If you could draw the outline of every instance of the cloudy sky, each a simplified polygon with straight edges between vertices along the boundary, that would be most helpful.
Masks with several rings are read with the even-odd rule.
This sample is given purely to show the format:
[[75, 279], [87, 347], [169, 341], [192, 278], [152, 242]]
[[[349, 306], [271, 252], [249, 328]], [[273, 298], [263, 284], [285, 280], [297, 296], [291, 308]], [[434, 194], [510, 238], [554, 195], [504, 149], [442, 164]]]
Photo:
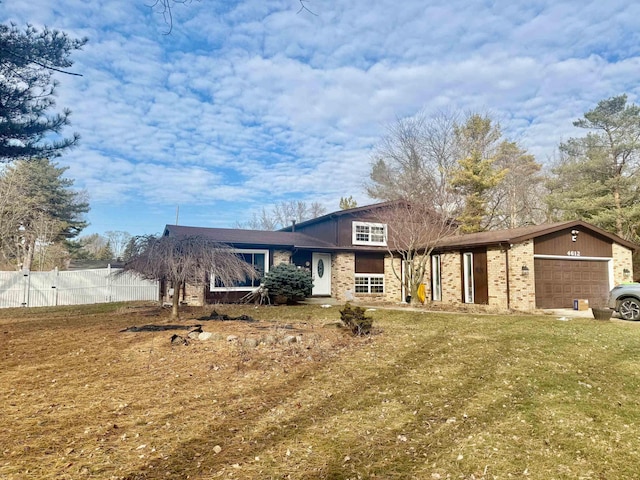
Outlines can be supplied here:
[[640, 3], [627, 0], [588, 1], [416, 0], [314, 0], [305, 3], [314, 14], [301, 10], [299, 0], [198, 0], [174, 7], [171, 34], [160, 12], [149, 7], [153, 0], [3, 0], [0, 4], [0, 20], [59, 29], [90, 40], [83, 50], [75, 53], [72, 70], [83, 77], [59, 75], [58, 106], [72, 109], [72, 130], [81, 134], [81, 145], [57, 160], [77, 186], [90, 194], [89, 234], [121, 229], [132, 234], [160, 233], [166, 223], [175, 223], [178, 205], [180, 225], [231, 227], [250, 218], [251, 213], [284, 200], [320, 201], [329, 211], [337, 209], [340, 197], [352, 195], [361, 206], [370, 202], [362, 188], [370, 167], [370, 150], [395, 119], [424, 111], [487, 111], [500, 121], [506, 135], [528, 149], [542, 163], [549, 162], [559, 141], [581, 134], [571, 123], [602, 99], [625, 93], [637, 104], [640, 88]]

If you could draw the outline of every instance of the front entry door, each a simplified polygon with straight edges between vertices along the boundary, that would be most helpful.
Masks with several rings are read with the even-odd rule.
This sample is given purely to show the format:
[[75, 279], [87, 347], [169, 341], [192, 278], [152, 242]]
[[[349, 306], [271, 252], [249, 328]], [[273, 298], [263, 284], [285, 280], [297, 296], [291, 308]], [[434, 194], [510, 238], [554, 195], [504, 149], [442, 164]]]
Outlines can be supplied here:
[[331, 254], [321, 253], [312, 253], [312, 272], [313, 284], [312, 295], [325, 296], [331, 296]]

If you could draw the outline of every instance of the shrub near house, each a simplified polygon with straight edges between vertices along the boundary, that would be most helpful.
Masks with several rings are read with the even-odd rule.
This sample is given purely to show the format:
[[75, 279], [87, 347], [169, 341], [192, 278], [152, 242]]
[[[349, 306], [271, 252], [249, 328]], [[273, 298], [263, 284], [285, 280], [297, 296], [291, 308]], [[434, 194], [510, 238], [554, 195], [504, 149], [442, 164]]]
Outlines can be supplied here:
[[298, 267], [292, 264], [281, 263], [270, 270], [265, 276], [263, 284], [268, 291], [270, 297], [278, 303], [290, 303], [299, 301], [311, 295], [313, 284], [312, 278], [309, 271]]

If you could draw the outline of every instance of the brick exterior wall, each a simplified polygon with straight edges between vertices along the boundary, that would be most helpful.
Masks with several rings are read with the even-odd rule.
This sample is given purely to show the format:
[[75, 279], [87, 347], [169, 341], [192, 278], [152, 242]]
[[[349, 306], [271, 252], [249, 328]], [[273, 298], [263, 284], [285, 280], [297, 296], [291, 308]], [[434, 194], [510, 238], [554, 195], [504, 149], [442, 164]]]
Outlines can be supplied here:
[[401, 260], [397, 258], [392, 260], [390, 256], [385, 256], [384, 263], [384, 294], [369, 294], [355, 293], [355, 253], [334, 253], [332, 257], [332, 297], [341, 302], [351, 301], [372, 302], [397, 302], [401, 301], [401, 283], [393, 273], [391, 261], [399, 271]]
[[461, 256], [459, 252], [441, 254], [441, 265], [442, 303], [458, 304], [462, 303], [462, 288], [461, 265]]
[[402, 302], [402, 283], [394, 273], [394, 267], [399, 275], [401, 271], [401, 258], [393, 258], [388, 254], [384, 259], [384, 275], [385, 289], [384, 300], [391, 302]]
[[288, 264], [291, 263], [291, 252], [286, 250], [276, 250], [272, 252], [273, 258], [273, 266], [276, 266], [282, 263]]
[[[534, 256], [534, 245], [533, 241], [526, 241], [524, 243], [513, 245], [509, 251], [509, 292], [511, 297], [510, 308], [516, 310], [529, 311], [535, 309], [535, 279]], [[527, 276], [523, 275], [522, 270], [523, 266], [527, 266], [529, 273]]]
[[507, 274], [506, 276], [507, 266], [506, 253], [504, 249], [497, 247], [487, 248], [488, 301], [488, 306], [502, 310], [506, 310], [509, 303], [507, 293]]
[[[533, 250], [533, 242], [529, 241], [522, 244], [514, 245], [506, 253], [504, 249], [497, 247], [487, 248], [488, 302], [488, 307], [491, 311], [512, 309], [523, 310], [533, 310], [535, 306], [535, 284]], [[461, 252], [457, 252], [441, 253], [442, 297], [442, 304], [463, 304]], [[521, 274], [523, 264], [529, 268], [529, 275], [525, 277]], [[509, 274], [507, 277], [507, 261], [509, 266]], [[482, 304], [476, 307], [483, 308]], [[509, 292], [511, 299], [507, 298]], [[426, 278], [425, 283], [430, 282]], [[509, 280], [510, 285], [506, 286]]]
[[[634, 277], [632, 257], [632, 251], [624, 246], [614, 243], [612, 247], [613, 267], [613, 283], [612, 287], [619, 284], [633, 281]], [[630, 272], [627, 276], [623, 273], [626, 268]]]
[[355, 266], [355, 253], [336, 253], [332, 255], [331, 270], [331, 295], [339, 301], [344, 302], [352, 299], [355, 295], [354, 288]]
[[183, 302], [191, 306], [204, 306], [204, 285], [196, 285], [186, 284], [185, 295]]

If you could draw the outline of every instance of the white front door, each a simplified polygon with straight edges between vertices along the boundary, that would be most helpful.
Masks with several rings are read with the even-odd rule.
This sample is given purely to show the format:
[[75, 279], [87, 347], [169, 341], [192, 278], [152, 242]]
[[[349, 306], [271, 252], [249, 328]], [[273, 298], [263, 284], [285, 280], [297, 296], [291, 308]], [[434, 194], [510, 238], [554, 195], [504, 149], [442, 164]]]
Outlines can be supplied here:
[[331, 295], [331, 254], [321, 253], [312, 253], [312, 272], [313, 284], [312, 295]]

